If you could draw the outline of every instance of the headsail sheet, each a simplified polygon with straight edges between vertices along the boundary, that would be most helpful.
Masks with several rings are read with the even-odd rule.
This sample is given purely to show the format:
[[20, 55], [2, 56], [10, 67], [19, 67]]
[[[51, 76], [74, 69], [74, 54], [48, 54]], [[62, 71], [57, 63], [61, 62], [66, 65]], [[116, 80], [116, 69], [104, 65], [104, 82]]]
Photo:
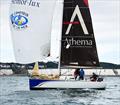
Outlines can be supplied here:
[[42, 60], [43, 59], [49, 55], [50, 51], [50, 43], [51, 31], [53, 14], [56, 1], [57, 0], [11, 0], [10, 11], [10, 24], [12, 37], [14, 50], [15, 54], [16, 62], [23, 63], [29, 63]]
[[89, 0], [64, 0], [63, 18], [62, 35], [62, 37], [61, 42], [62, 40], [61, 47], [61, 66], [99, 66], [99, 62], [97, 53], [96, 44], [95, 40], [94, 35], [92, 24], [92, 21], [89, 8], [88, 1]]

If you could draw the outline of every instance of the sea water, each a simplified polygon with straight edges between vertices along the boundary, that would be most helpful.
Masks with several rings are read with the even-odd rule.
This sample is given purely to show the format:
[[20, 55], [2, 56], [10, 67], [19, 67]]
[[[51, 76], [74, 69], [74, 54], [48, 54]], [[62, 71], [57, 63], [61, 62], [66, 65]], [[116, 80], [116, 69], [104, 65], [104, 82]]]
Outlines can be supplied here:
[[106, 77], [103, 79], [107, 82], [107, 86], [106, 90], [68, 90], [42, 90], [33, 91], [29, 90], [29, 86], [28, 81], [30, 79], [26, 76], [1, 76], [0, 79], [0, 105], [120, 105], [120, 77]]

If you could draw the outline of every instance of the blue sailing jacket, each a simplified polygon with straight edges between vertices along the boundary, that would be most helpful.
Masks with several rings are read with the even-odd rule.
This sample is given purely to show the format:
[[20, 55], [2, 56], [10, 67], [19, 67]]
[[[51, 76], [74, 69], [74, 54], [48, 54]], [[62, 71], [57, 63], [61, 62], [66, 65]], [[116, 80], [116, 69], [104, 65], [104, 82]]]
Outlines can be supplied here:
[[83, 77], [85, 74], [83, 69], [80, 69], [80, 75], [79, 73], [80, 77]]

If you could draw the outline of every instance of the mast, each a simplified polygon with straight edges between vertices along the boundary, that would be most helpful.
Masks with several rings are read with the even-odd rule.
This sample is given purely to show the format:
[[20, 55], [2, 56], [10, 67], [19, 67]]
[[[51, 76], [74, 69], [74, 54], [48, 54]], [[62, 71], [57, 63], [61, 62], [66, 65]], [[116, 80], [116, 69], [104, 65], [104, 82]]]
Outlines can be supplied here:
[[59, 47], [59, 60], [58, 65], [59, 77], [61, 74], [61, 47], [62, 35], [62, 27], [63, 15], [63, 10], [64, 4], [64, 0], [58, 0], [58, 3], [59, 1], [62, 8], [61, 11], [62, 9], [61, 20], [61, 29], [60, 27], [61, 31], [61, 36], [60, 34], [61, 38], [60, 36]]

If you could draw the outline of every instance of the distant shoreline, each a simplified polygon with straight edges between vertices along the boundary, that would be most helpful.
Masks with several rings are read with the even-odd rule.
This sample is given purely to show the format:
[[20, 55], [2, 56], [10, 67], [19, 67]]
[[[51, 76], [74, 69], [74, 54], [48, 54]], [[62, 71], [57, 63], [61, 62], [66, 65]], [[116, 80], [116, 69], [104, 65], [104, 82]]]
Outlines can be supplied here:
[[[111, 69], [105, 69], [107, 70], [103, 69], [96, 69], [98, 70], [94, 69], [84, 69], [85, 71], [85, 76], [89, 77], [90, 76], [91, 76], [93, 72], [94, 72], [103, 77], [120, 77], [120, 69], [116, 69], [116, 71], [114, 71]], [[16, 74], [14, 73], [13, 72], [11, 69], [7, 70], [9, 69], [5, 70], [7, 69], [1, 69], [0, 72], [0, 76], [29, 76], [31, 74], [32, 70], [28, 70], [28, 71], [27, 75], [25, 72], [25, 74], [23, 73], [19, 74], [21, 73]], [[59, 73], [58, 69], [45, 69], [47, 70], [42, 69], [38, 71], [40, 72], [38, 73], [43, 74], [50, 75], [51, 74], [58, 75]], [[63, 70], [62, 73], [63, 76], [73, 75], [74, 73], [74, 69], [72, 70], [67, 71], [69, 70]], [[117, 72], [117, 74], [116, 76], [114, 72]]]
[[[10, 75], [0, 75], [0, 77], [8, 77], [6, 76], [11, 77], [13, 76], [14, 78], [15, 76], [18, 77], [30, 77], [28, 75], [18, 74], [14, 74]], [[99, 75], [102, 77], [120, 77], [120, 75], [115, 75], [117, 76], [113, 75]], [[90, 77], [92, 75], [87, 75], [84, 77]]]

